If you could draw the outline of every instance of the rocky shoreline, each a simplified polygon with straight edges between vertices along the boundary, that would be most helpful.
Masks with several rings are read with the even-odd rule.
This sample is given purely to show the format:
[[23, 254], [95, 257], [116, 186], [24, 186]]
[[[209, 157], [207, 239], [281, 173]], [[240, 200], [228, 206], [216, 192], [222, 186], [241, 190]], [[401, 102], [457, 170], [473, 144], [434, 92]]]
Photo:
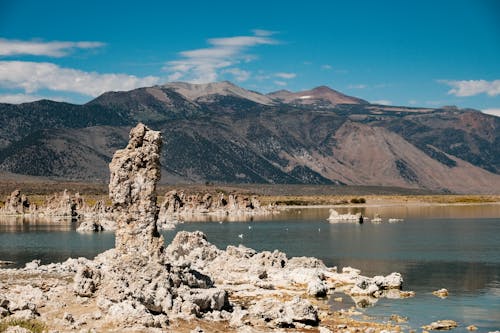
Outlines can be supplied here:
[[[285, 253], [276, 250], [259, 252], [241, 245], [220, 249], [210, 243], [202, 232], [179, 232], [167, 247], [158, 230], [158, 222], [163, 223], [162, 214], [168, 215], [171, 220], [180, 219], [194, 209], [199, 210], [200, 202], [204, 203], [202, 214], [232, 214], [225, 212], [240, 211], [243, 205], [251, 214], [264, 209], [252, 199], [184, 196], [176, 192], [169, 193], [163, 204], [157, 206], [156, 185], [160, 176], [159, 153], [161, 145], [160, 134], [140, 124], [130, 132], [130, 140], [126, 148], [116, 152], [110, 165], [111, 175], [109, 189], [112, 205], [111, 209], [116, 227], [115, 247], [98, 255], [92, 260], [84, 258], [69, 259], [64, 262], [42, 265], [36, 260], [19, 269], [0, 269], [0, 323], [13, 324], [35, 320], [43, 324], [50, 333], [75, 331], [84, 332], [251, 332], [288, 331], [313, 332], [398, 332], [402, 329], [398, 321], [383, 324], [355, 321], [351, 317], [355, 309], [332, 312], [325, 298], [334, 293], [342, 292], [360, 307], [375, 303], [380, 298], [402, 298], [414, 296], [412, 292], [402, 290], [403, 278], [398, 272], [385, 276], [366, 277], [354, 268], [327, 267], [321, 260], [309, 257], [287, 257]], [[15, 197], [25, 206], [23, 196], [18, 192]], [[26, 332], [19, 328], [13, 328], [10, 332]], [[271, 213], [272, 209], [265, 208], [265, 213]]]
[[[159, 208], [157, 224], [159, 229], [166, 230], [174, 229], [177, 224], [185, 221], [204, 220], [208, 217], [222, 221], [238, 221], [277, 214], [281, 211], [275, 206], [270, 205], [262, 206], [256, 196], [237, 194], [226, 194], [221, 192], [189, 194], [181, 190], [171, 190], [165, 194]], [[41, 219], [57, 222], [63, 220], [70, 220], [79, 222], [78, 232], [88, 232], [111, 231], [116, 230], [116, 223], [117, 213], [113, 207], [106, 204], [104, 200], [99, 200], [93, 205], [87, 204], [85, 198], [78, 193], [72, 194], [66, 190], [60, 193], [56, 193], [50, 196], [40, 205], [31, 203], [29, 198], [19, 190], [15, 190], [5, 200], [4, 206], [0, 208], [0, 216], [9, 217], [20, 217], [26, 220]]]
[[[165, 248], [162, 257], [153, 260], [122, 253], [117, 248], [104, 252], [92, 260], [83, 258], [69, 259], [62, 263], [39, 265], [39, 261], [34, 261], [19, 269], [0, 269], [0, 306], [0, 312], [8, 319], [38, 319], [56, 331], [71, 331], [75, 330], [152, 332], [172, 328], [172, 325], [193, 320], [200, 324], [215, 323], [229, 331], [248, 332], [264, 332], [285, 328], [326, 332], [335, 330], [340, 321], [347, 329], [351, 325], [365, 328], [361, 331], [372, 332], [386, 329], [387, 325], [368, 323], [351, 322], [347, 311], [334, 314], [329, 308], [325, 298], [333, 292], [342, 292], [351, 297], [361, 306], [375, 302], [382, 297], [399, 298], [412, 296], [410, 292], [401, 291], [403, 279], [398, 273], [370, 278], [361, 275], [358, 270], [347, 267], [338, 272], [336, 267], [328, 268], [319, 259], [304, 257], [287, 258], [283, 252], [257, 252], [243, 246], [229, 246], [224, 251], [209, 243], [205, 235], [200, 232], [179, 232], [170, 245]], [[169, 260], [167, 264], [155, 260]], [[375, 326], [377, 330], [366, 330]]]

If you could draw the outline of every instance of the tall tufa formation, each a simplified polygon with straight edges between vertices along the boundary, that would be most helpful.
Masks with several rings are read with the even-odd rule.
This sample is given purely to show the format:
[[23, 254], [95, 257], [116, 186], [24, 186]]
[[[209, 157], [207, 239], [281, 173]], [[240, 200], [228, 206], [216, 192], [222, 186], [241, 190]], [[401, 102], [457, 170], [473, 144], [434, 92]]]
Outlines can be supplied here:
[[109, 193], [114, 209], [117, 213], [116, 248], [117, 252], [121, 254], [139, 255], [145, 257], [160, 257], [163, 251], [164, 243], [163, 237], [158, 233], [156, 222], [158, 214], [157, 198], [155, 193], [156, 185], [160, 178], [160, 152], [162, 141], [160, 132], [151, 130], [140, 122], [136, 127], [131, 130], [127, 147], [121, 150], [116, 151], [110, 164], [110, 174]]
[[75, 294], [84, 297], [96, 296], [98, 307], [106, 314], [105, 318], [115, 325], [117, 321], [126, 325], [140, 324], [144, 326], [165, 327], [169, 318], [201, 316], [208, 312], [220, 311], [229, 307], [227, 292], [223, 289], [213, 288], [213, 281], [207, 276], [191, 268], [189, 263], [174, 265], [164, 253], [164, 241], [157, 229], [158, 210], [155, 189], [160, 176], [160, 158], [161, 139], [160, 132], [154, 131], [139, 123], [130, 133], [130, 140], [126, 148], [116, 152], [110, 164], [111, 174], [109, 188], [117, 223], [115, 248], [98, 255], [93, 261], [89, 261], [79, 267], [75, 276], [74, 289]]

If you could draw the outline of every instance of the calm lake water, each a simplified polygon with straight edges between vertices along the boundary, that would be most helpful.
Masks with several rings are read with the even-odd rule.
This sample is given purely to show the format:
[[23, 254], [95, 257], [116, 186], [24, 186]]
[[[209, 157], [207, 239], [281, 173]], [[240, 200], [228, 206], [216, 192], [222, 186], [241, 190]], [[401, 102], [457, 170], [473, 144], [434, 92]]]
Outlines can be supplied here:
[[[320, 258], [329, 266], [351, 266], [361, 269], [364, 276], [385, 275], [395, 271], [400, 272], [405, 280], [404, 289], [416, 291], [416, 297], [400, 300], [380, 299], [375, 306], [359, 309], [362, 313], [380, 321], [387, 321], [392, 313], [408, 317], [408, 326], [415, 329], [436, 320], [449, 319], [457, 321], [460, 327], [453, 332], [467, 332], [466, 326], [473, 324], [479, 328], [479, 332], [487, 332], [500, 329], [500, 205], [480, 205], [476, 206], [393, 207], [350, 209], [351, 213], [361, 212], [370, 218], [375, 212], [385, 217], [405, 218], [404, 222], [375, 224], [329, 224], [326, 220], [329, 214], [327, 209], [315, 209], [307, 208], [294, 210], [261, 220], [217, 223], [193, 222], [181, 224], [175, 231], [163, 232], [166, 242], [170, 242], [178, 230], [201, 230], [207, 234], [209, 241], [223, 249], [230, 244], [236, 245], [241, 243], [257, 250], [282, 250], [290, 256], [312, 256]], [[112, 233], [80, 234], [75, 231], [77, 224], [68, 222], [54, 223], [30, 223], [17, 220], [5, 220], [0, 225], [0, 260], [10, 260], [21, 266], [34, 259], [41, 259], [45, 263], [65, 260], [69, 257], [91, 257], [114, 246], [114, 237]], [[432, 291], [446, 287], [451, 294], [447, 299], [441, 299], [432, 295]], [[335, 308], [354, 305], [347, 296], [342, 303], [329, 302]], [[349, 210], [339, 209], [343, 214]]]

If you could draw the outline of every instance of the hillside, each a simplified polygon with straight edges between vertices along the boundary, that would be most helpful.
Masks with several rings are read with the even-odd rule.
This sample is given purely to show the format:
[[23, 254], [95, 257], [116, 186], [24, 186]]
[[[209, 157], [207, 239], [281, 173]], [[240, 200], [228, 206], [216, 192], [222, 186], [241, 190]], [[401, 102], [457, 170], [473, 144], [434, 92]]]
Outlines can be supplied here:
[[473, 193], [498, 193], [500, 186], [500, 118], [483, 114], [477, 111], [453, 108], [431, 109], [374, 105], [355, 97], [348, 96], [324, 86], [302, 92], [282, 91], [265, 95], [244, 89], [227, 81], [203, 85], [175, 83], [123, 92], [109, 92], [84, 105], [42, 101], [17, 105], [0, 104], [0, 170], [19, 174], [89, 181], [107, 181], [108, 165], [113, 151], [124, 146], [129, 128], [140, 121], [163, 132], [164, 140], [162, 160], [164, 183], [200, 183], [204, 182], [239, 183], [335, 184], [416, 188], [444, 192]]

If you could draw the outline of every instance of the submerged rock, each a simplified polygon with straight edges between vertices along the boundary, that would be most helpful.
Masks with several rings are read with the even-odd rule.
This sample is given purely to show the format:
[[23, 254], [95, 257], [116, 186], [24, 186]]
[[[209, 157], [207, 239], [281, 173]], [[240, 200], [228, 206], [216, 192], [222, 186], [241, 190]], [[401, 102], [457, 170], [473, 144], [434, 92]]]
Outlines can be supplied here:
[[81, 223], [76, 230], [78, 232], [95, 232], [104, 231], [104, 227], [97, 221], [86, 220]]
[[433, 322], [430, 324], [422, 327], [423, 329], [428, 330], [449, 330], [454, 328], [458, 326], [457, 322], [456, 322], [452, 320], [438, 320], [440, 321]]
[[434, 295], [441, 298], [445, 298], [449, 296], [449, 293], [447, 289], [443, 288], [433, 292], [433, 296]]

